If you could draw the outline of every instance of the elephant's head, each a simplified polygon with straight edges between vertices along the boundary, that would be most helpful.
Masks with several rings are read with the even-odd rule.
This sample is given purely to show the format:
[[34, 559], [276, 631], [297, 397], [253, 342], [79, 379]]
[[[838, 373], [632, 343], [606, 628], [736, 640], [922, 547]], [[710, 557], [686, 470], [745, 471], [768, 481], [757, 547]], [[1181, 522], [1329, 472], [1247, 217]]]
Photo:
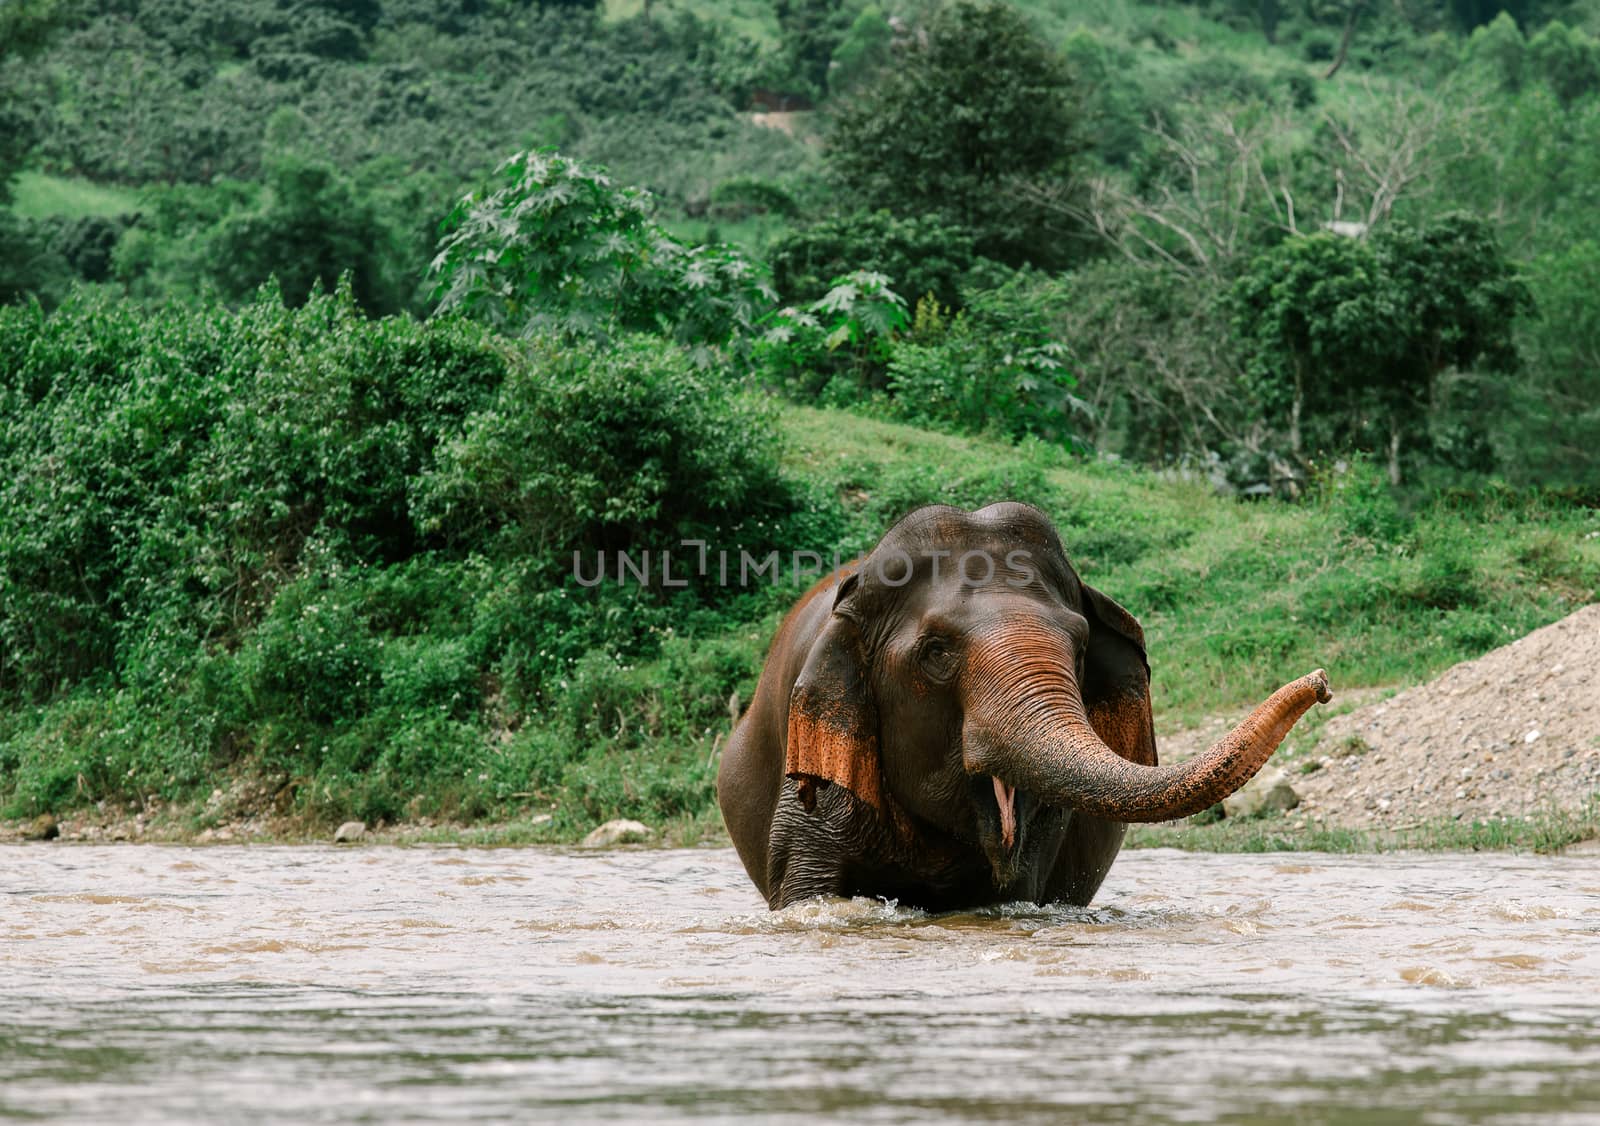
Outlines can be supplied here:
[[1029, 506], [1005, 502], [971, 513], [948, 507], [923, 508], [902, 520], [834, 591], [833, 613], [813, 644], [791, 695], [785, 769], [808, 808], [820, 786], [840, 785], [893, 821], [927, 826], [983, 849], [999, 887], [1010, 886], [1031, 863], [1030, 835], [1044, 837], [1041, 826], [1067, 809], [1113, 822], [1165, 821], [1199, 812], [1242, 786], [1263, 764], [1301, 714], [1329, 692], [1321, 670], [1281, 689], [1216, 746], [1180, 766], [1157, 766], [1151, 716], [1148, 669], [1140, 625], [1114, 601], [1079, 581], [1047, 517]]

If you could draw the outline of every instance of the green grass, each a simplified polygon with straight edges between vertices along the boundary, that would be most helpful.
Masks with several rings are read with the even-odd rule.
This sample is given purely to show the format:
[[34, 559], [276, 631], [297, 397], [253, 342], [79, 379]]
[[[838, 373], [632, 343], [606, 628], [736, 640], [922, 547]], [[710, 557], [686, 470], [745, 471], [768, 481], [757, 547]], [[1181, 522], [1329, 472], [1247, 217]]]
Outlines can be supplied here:
[[37, 172], [22, 172], [14, 183], [14, 208], [18, 214], [32, 219], [54, 216], [95, 216], [110, 217], [137, 211], [137, 192], [133, 189], [92, 183], [82, 179], [68, 179]]
[[1448, 851], [1510, 850], [1552, 854], [1577, 843], [1600, 838], [1600, 804], [1593, 802], [1578, 812], [1553, 811], [1532, 816], [1481, 821], [1434, 820], [1398, 832], [1298, 825], [1285, 815], [1172, 826], [1136, 826], [1130, 829], [1126, 845], [1135, 848], [1167, 847], [1193, 851], [1260, 853], [1290, 851], [1361, 853], [1413, 850]]

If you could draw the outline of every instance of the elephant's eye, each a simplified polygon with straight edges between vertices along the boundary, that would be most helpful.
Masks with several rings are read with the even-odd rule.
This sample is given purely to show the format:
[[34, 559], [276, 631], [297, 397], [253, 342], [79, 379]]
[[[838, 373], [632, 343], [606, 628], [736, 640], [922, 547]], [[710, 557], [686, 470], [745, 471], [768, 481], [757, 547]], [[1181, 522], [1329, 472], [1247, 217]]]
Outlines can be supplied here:
[[924, 639], [919, 646], [917, 656], [919, 664], [930, 677], [937, 680], [948, 680], [956, 671], [957, 655], [953, 646], [944, 638], [933, 636]]

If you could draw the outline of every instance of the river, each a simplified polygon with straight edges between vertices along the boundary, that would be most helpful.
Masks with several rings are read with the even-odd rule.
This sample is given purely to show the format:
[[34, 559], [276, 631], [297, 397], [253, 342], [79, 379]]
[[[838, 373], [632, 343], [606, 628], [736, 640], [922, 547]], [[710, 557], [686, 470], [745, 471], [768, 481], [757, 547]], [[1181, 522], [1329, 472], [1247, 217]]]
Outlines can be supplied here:
[[1092, 909], [1021, 907], [933, 917], [877, 901], [820, 901], [768, 914], [728, 849], [590, 852], [538, 849], [90, 846], [0, 846], [0, 1115], [90, 1122], [559, 1121], [563, 1123], [663, 1121], [1060, 1122], [1490, 1122], [1544, 1124], [1600, 1122], [1600, 857], [1425, 854], [1375, 856], [1187, 854], [1166, 850], [1124, 852]]

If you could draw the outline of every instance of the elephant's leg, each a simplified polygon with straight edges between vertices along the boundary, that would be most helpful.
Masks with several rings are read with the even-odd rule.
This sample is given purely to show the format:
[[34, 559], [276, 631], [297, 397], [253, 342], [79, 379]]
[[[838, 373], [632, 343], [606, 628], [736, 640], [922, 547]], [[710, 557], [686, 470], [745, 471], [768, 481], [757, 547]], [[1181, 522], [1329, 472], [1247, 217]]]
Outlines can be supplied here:
[[766, 866], [768, 881], [767, 895], [770, 906], [777, 909], [817, 896], [843, 895], [844, 870], [859, 850], [857, 818], [845, 793], [838, 787], [829, 786], [816, 793], [813, 811], [805, 811], [792, 780], [784, 780], [774, 817]]
[[1107, 821], [1079, 813], [1071, 813], [1065, 828], [1061, 846], [1045, 885], [1043, 898], [1045, 902], [1063, 901], [1079, 906], [1087, 906], [1094, 897], [1120, 850], [1126, 830], [1124, 823]]

